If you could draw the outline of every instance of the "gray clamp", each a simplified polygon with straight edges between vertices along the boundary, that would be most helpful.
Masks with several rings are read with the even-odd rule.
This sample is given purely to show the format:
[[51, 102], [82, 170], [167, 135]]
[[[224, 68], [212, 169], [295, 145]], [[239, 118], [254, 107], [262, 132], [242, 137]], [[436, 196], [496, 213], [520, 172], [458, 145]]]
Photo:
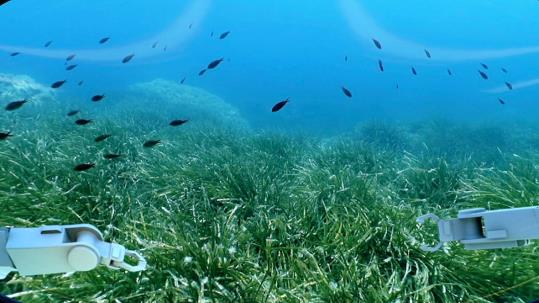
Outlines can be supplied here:
[[420, 247], [425, 251], [433, 252], [439, 250], [445, 242], [454, 241], [458, 241], [463, 244], [465, 249], [470, 250], [485, 249], [508, 248], [523, 246], [528, 244], [531, 239], [539, 239], [539, 207], [525, 207], [523, 208], [504, 209], [489, 211], [483, 208], [468, 209], [460, 211], [457, 218], [449, 219], [441, 219], [437, 216], [433, 214], [427, 214], [417, 218], [417, 222], [422, 224], [427, 220], [431, 219], [438, 225], [439, 241], [435, 246], [429, 246], [424, 244]]
[[[82, 224], [78, 225], [54, 226], [46, 226], [35, 228], [0, 228], [0, 279], [4, 278], [10, 271], [17, 271], [24, 276], [33, 275], [52, 274], [91, 270], [101, 264], [113, 269], [123, 269], [134, 272], [145, 270], [147, 264], [144, 258], [136, 252], [125, 249], [121, 244], [103, 242], [103, 237], [99, 230], [92, 225]], [[126, 256], [131, 257], [137, 260], [137, 264], [132, 265], [124, 261]]]

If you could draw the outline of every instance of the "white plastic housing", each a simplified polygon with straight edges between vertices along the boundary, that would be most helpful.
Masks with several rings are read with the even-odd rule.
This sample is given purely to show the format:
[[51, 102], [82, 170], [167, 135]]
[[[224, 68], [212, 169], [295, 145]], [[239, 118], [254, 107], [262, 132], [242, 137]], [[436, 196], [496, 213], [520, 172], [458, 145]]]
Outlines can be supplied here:
[[[96, 228], [90, 225], [83, 224], [81, 225], [55, 226], [49, 226], [34, 228], [14, 228], [10, 229], [9, 238], [6, 244], [6, 249], [15, 267], [21, 275], [27, 275], [50, 274], [80, 271], [85, 271], [93, 269], [99, 264], [99, 252], [97, 248], [89, 242], [88, 237], [93, 238], [93, 242], [102, 241], [102, 235]], [[85, 241], [77, 242], [79, 233], [85, 236]]]

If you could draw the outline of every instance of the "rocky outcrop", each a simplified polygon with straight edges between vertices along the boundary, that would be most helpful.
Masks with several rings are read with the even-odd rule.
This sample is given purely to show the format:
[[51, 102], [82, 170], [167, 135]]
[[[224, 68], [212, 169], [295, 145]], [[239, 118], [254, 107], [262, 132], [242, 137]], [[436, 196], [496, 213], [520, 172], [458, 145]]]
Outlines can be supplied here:
[[28, 76], [20, 75], [0, 74], [0, 100], [2, 104], [16, 100], [27, 99], [31, 100], [33, 104], [40, 105], [47, 101], [54, 101], [54, 92], [49, 88], [37, 82]]
[[[187, 119], [191, 121], [189, 128], [205, 127], [216, 128], [226, 128], [242, 130], [248, 130], [248, 122], [242, 117], [237, 109], [220, 98], [202, 89], [186, 85], [181, 85], [176, 82], [160, 79], [148, 82], [135, 84], [127, 88], [121, 88], [116, 91], [110, 91], [106, 93], [106, 100], [97, 104], [81, 99], [81, 96], [73, 95], [73, 91], [65, 93], [58, 93], [54, 90], [37, 82], [28, 76], [18, 75], [0, 74], [0, 108], [15, 100], [28, 99], [30, 102], [24, 113], [30, 115], [35, 115], [36, 111], [46, 113], [40, 106], [47, 106], [46, 112], [51, 117], [57, 117], [57, 114], [65, 115], [69, 109], [79, 109], [85, 114], [93, 119], [108, 118], [124, 126], [128, 123], [137, 123], [152, 127], [160, 125], [167, 125], [173, 119]], [[11, 117], [4, 115], [1, 119]]]
[[125, 91], [115, 97], [117, 104], [122, 108], [135, 111], [143, 111], [145, 115], [154, 115], [158, 119], [183, 118], [188, 119], [201, 125], [214, 126], [224, 126], [244, 129], [248, 128], [248, 123], [242, 117], [237, 109], [219, 97], [208, 92], [202, 89], [186, 85], [181, 85], [172, 81], [158, 79], [150, 82], [135, 84]]

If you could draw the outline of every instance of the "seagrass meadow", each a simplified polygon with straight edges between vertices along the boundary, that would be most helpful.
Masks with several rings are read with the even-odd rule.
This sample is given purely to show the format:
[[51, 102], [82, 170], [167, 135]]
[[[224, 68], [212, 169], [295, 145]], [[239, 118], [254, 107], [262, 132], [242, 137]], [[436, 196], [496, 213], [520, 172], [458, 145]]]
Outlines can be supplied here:
[[[0, 226], [29, 226], [88, 223], [102, 230], [107, 241], [114, 241], [141, 252], [148, 260], [148, 270], [138, 273], [128, 273], [100, 267], [94, 271], [52, 276], [21, 277], [13, 273], [0, 286], [0, 292], [23, 302], [526, 302], [536, 297], [539, 289], [537, 244], [517, 249], [466, 252], [458, 243], [436, 253], [422, 252], [420, 243], [434, 241], [434, 226], [419, 227], [415, 222], [417, 216], [433, 211], [442, 217], [455, 216], [459, 209], [478, 207], [492, 209], [536, 205], [539, 192], [539, 137], [536, 126], [501, 127], [493, 124], [468, 124], [439, 120], [402, 124], [379, 121], [366, 122], [339, 136], [323, 137], [218, 126], [198, 125], [194, 119], [180, 129], [161, 127], [152, 114], [133, 106], [131, 112], [107, 110], [93, 116], [113, 137], [99, 145], [94, 142], [97, 125], [81, 128], [65, 116], [68, 107], [58, 102], [47, 105], [47, 114], [35, 120], [35, 113], [44, 109], [31, 107], [17, 116], [18, 134], [0, 143]], [[74, 172], [73, 166], [82, 161], [94, 161], [97, 167], [84, 172]], [[144, 138], [161, 138], [162, 144], [150, 149], [142, 147]], [[123, 156], [115, 160], [102, 159], [105, 152], [118, 152]], [[15, 116], [1, 115], [2, 122], [10, 121]]]
[[[436, 0], [381, 1], [369, 0], [260, 0], [252, 1], [204, 0], [106, 0], [76, 1], [0, 0], [0, 276], [0, 303], [196, 303], [539, 303], [539, 241], [532, 240], [539, 231], [539, 46], [539, 2], [535, 0], [500, 1]], [[465, 220], [463, 216], [476, 209], [503, 210]], [[435, 252], [425, 251], [451, 235], [463, 240], [449, 242]], [[512, 248], [484, 249], [514, 244], [530, 244]]]

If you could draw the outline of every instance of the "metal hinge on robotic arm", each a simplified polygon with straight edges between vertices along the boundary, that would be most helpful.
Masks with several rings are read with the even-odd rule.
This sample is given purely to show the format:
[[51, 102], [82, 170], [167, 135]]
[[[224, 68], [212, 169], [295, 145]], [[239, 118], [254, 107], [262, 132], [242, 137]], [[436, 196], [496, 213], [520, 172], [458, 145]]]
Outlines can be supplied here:
[[522, 246], [528, 244], [531, 239], [539, 239], [539, 207], [525, 207], [523, 208], [504, 209], [489, 211], [483, 208], [479, 208], [463, 210], [458, 213], [458, 217], [453, 219], [441, 219], [433, 214], [427, 214], [416, 219], [418, 223], [423, 224], [426, 220], [431, 219], [438, 225], [439, 241], [435, 246], [422, 245], [422, 250], [433, 252], [441, 248], [445, 242], [454, 241], [458, 241], [463, 244], [465, 249], [472, 250], [485, 249], [508, 248]]
[[[24, 276], [33, 275], [54, 274], [81, 271], [89, 271], [101, 264], [113, 269], [123, 269], [134, 272], [146, 270], [146, 260], [136, 252], [127, 250], [120, 244], [104, 242], [102, 235], [94, 226], [86, 224], [79, 225], [53, 226], [46, 226], [35, 228], [0, 228], [0, 279], [5, 278], [11, 271], [17, 271]], [[125, 262], [125, 257], [131, 257], [137, 260], [137, 265], [132, 265]]]

